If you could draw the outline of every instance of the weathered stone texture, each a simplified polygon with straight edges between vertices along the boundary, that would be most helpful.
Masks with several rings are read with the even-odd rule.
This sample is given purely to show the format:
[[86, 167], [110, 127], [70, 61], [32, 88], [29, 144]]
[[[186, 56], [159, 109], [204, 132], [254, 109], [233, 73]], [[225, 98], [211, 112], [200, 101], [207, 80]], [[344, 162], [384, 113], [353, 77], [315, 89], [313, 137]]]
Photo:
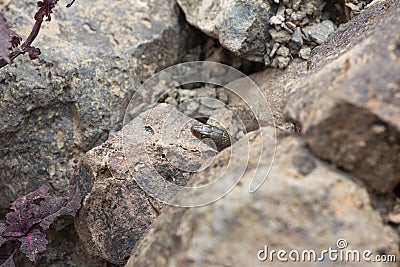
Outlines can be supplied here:
[[[249, 134], [250, 143], [249, 147], [250, 155], [247, 169], [241, 181], [227, 196], [212, 204], [201, 207], [187, 209], [171, 207], [166, 208], [143, 239], [134, 248], [126, 267], [139, 266], [264, 266], [270, 264], [274, 266], [287, 266], [290, 262], [281, 262], [276, 259], [272, 262], [262, 262], [257, 259], [257, 253], [267, 245], [269, 250], [313, 249], [318, 253], [325, 249], [337, 249], [336, 243], [339, 238], [345, 238], [348, 243], [348, 248], [362, 250], [370, 249], [373, 254], [397, 254], [398, 235], [388, 226], [383, 224], [381, 216], [371, 205], [371, 201], [366, 189], [362, 184], [343, 173], [332, 169], [327, 165], [314, 157], [308, 150], [304, 141], [298, 137], [289, 136], [279, 138], [275, 160], [269, 176], [259, 190], [252, 194], [248, 194], [249, 182], [255, 171], [268, 173], [270, 165], [265, 159], [257, 166], [257, 155], [261, 148], [269, 155], [274, 153], [274, 144], [270, 128], [260, 128], [267, 141], [262, 143], [260, 132], [253, 132]], [[232, 146], [240, 156], [230, 155], [230, 148], [217, 155], [216, 161], [222, 166], [229, 163], [238, 165], [247, 149], [246, 144], [240, 140]], [[217, 167], [196, 174], [189, 183], [190, 186], [205, 184], [215, 177]], [[341, 266], [358, 266], [359, 263], [338, 261], [334, 263]], [[300, 262], [298, 266], [320, 266], [321, 262]], [[369, 263], [373, 266], [381, 266], [382, 263]], [[324, 264], [330, 265], [331, 261], [326, 258]], [[394, 266], [388, 263], [382, 266]]]
[[337, 5], [329, 5], [329, 8], [325, 8], [326, 1], [319, 0], [281, 1], [216, 0], [177, 0], [186, 16], [187, 21], [213, 38], [218, 39], [222, 46], [236, 54], [251, 61], [264, 63], [275, 68], [283, 68], [287, 67], [291, 59], [298, 56], [301, 49], [312, 48], [325, 41], [329, 34], [335, 30], [337, 21], [335, 16], [336, 12], [343, 12], [346, 7], [342, 2]]
[[286, 111], [289, 118], [299, 123], [311, 149], [315, 154], [365, 181], [370, 187], [379, 192], [391, 192], [400, 181], [400, 35], [399, 27], [400, 21], [400, 3], [396, 1], [380, 1], [366, 9], [348, 23], [341, 26], [328, 40], [325, 44], [314, 50], [309, 62], [311, 69], [309, 75], [288, 88], [288, 102]]
[[[277, 69], [268, 69], [264, 71], [253, 74], [249, 76], [262, 91], [264, 94], [269, 104], [272, 113], [274, 118], [275, 126], [286, 130], [289, 126], [284, 120], [283, 110], [286, 103], [286, 98], [285, 91], [286, 87], [292, 84], [292, 83], [296, 83], [297, 79], [303, 76], [306, 70], [306, 62], [296, 59], [291, 62], [285, 70]], [[230, 105], [234, 106], [234, 101], [230, 100]]]
[[[143, 113], [137, 117], [103, 144], [89, 151], [83, 158], [78, 170], [74, 175], [73, 182], [80, 185], [85, 194], [83, 205], [75, 222], [76, 229], [82, 243], [91, 256], [100, 257], [114, 264], [124, 264], [132, 248], [146, 232], [149, 226], [155, 219], [165, 205], [147, 194], [137, 183], [131, 174], [132, 168], [136, 169], [133, 174], [149, 180], [152, 178], [152, 171], [156, 170], [164, 179], [178, 185], [185, 185], [192, 175], [190, 171], [181, 167], [192, 163], [191, 167], [192, 171], [201, 167], [201, 156], [211, 157], [216, 154], [212, 149], [197, 140], [190, 132], [190, 127], [195, 121], [175, 110], [173, 106], [162, 104], [154, 109]], [[178, 127], [182, 132], [179, 139], [171, 145], [170, 139], [163, 136], [163, 134], [172, 132]], [[146, 164], [141, 153], [143, 145], [151, 165]], [[138, 132], [144, 132], [143, 140], [134, 138], [142, 135]], [[166, 120], [176, 121], [176, 123], [164, 123]], [[133, 138], [128, 137], [129, 133], [136, 136]]]
[[[180, 25], [180, 13], [175, 1], [99, 1], [89, 0], [82, 2], [77, 2], [70, 8], [65, 8], [61, 2], [55, 7], [51, 23], [45, 23], [34, 45], [40, 48], [42, 52], [39, 60], [30, 61], [26, 55], [19, 57], [10, 65], [0, 69], [0, 164], [1, 190], [0, 208], [7, 208], [10, 202], [20, 195], [33, 190], [43, 184], [48, 184], [57, 192], [61, 193], [66, 190], [69, 176], [83, 153], [106, 140], [109, 133], [121, 128], [125, 109], [130, 98], [141, 81], [156, 71], [176, 63], [185, 51], [185, 27]], [[35, 2], [25, 1], [8, 1], [1, 9], [13, 28], [27, 35], [33, 25], [33, 15], [37, 9]]]
[[[244, 133], [256, 130], [262, 125], [274, 125], [281, 129], [292, 130], [291, 124], [284, 121], [283, 111], [286, 100], [285, 95], [285, 87], [294, 82], [303, 75], [306, 70], [307, 62], [295, 58], [286, 69], [269, 69], [252, 74], [248, 76], [262, 92], [266, 99], [254, 98], [250, 103], [246, 103], [242, 97], [251, 95], [252, 91], [247, 87], [248, 83], [248, 79], [232, 81], [239, 88], [240, 96], [228, 89], [231, 84], [227, 84], [227, 88], [219, 87], [212, 85], [191, 85], [195, 88], [176, 88], [167, 92], [164, 102], [176, 106], [183, 113], [191, 117], [204, 118], [209, 118], [208, 123], [212, 125], [216, 121], [230, 132], [233, 143], [240, 138]], [[271, 114], [273, 119], [269, 116], [270, 121], [261, 121], [260, 114], [253, 114], [253, 110], [249, 106], [249, 104], [253, 106], [257, 105], [263, 105], [268, 109], [267, 112]], [[152, 94], [149, 99], [155, 99], [158, 97]], [[240, 128], [239, 118], [245, 129]], [[265, 112], [267, 110], [259, 109]], [[149, 94], [147, 90], [145, 94]], [[258, 119], [253, 115], [257, 115]]]

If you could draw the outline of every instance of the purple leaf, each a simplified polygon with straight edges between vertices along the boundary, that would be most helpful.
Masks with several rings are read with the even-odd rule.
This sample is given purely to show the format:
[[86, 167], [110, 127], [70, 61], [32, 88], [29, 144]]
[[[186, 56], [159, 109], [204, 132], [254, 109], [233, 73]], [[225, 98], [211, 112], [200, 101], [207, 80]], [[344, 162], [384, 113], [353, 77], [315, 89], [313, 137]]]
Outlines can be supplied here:
[[5, 61], [6, 63], [10, 63], [10, 49], [19, 45], [21, 39], [15, 32], [10, 29], [4, 16], [0, 13], [0, 61]]
[[[40, 222], [40, 219], [36, 219], [28, 218], [27, 219], [23, 219], [19, 221], [16, 221], [11, 224], [7, 227], [3, 234], [3, 236], [15, 237], [19, 237], [24, 235], [36, 224]], [[5, 216], [7, 216], [7, 221], [12, 221], [8, 218], [10, 217], [14, 217], [9, 215], [14, 213], [16, 212], [10, 213], [9, 213]]]
[[50, 225], [58, 216], [65, 215], [70, 215], [75, 216], [80, 206], [82, 196], [78, 187], [73, 187], [67, 197], [54, 197], [49, 195], [47, 186], [41, 186], [40, 188], [26, 195], [19, 198], [11, 204], [12, 211], [6, 215], [6, 224], [0, 222], [0, 245], [5, 252], [0, 257], [0, 267], [6, 267], [15, 266], [13, 259], [15, 253], [19, 250], [25, 254], [33, 262], [37, 260], [38, 254], [44, 251], [48, 242], [46, 238], [45, 234], [36, 229], [38, 224], [44, 229], [48, 229]]
[[28, 48], [27, 49], [27, 50], [29, 54], [30, 59], [33, 60], [38, 58], [38, 57], [41, 53], [40, 49], [34, 47], [30, 47]]
[[50, 189], [45, 185], [42, 185], [41, 187], [36, 190], [21, 197], [16, 200], [12, 203], [10, 208], [14, 210], [17, 210], [27, 205], [28, 204], [33, 203], [34, 200], [42, 198], [49, 196], [48, 190]]
[[32, 262], [36, 261], [38, 256], [38, 253], [42, 252], [46, 250], [46, 246], [48, 242], [46, 239], [46, 235], [36, 229], [34, 229], [25, 236], [18, 239], [21, 242], [20, 251], [24, 253]]
[[35, 204], [34, 200], [40, 199], [48, 196], [48, 186], [42, 186], [34, 191], [26, 195], [19, 198], [12, 203], [10, 208], [15, 211], [9, 212], [6, 216], [6, 221], [9, 225], [4, 232], [2, 236], [10, 236], [19, 237], [24, 235], [36, 224], [40, 222], [40, 218], [33, 217], [39, 208], [39, 205]]
[[21, 39], [15, 32], [9, 29], [5, 19], [0, 12], [0, 68], [10, 63], [11, 59], [11, 47], [14, 47], [20, 43]]
[[[17, 57], [28, 52], [30, 59], [37, 59], [40, 54], [40, 49], [36, 48], [31, 45], [36, 38], [40, 30], [43, 20], [50, 21], [51, 19], [51, 15], [58, 1], [59, 0], [42, 0], [37, 2], [37, 5], [39, 9], [34, 15], [35, 23], [30, 33], [25, 41], [18, 50], [15, 50], [11, 52], [11, 48], [19, 46], [20, 42], [22, 41], [21, 37], [17, 35], [14, 31], [10, 30], [7, 24], [6, 20], [0, 12], [0, 68], [4, 67]], [[66, 7], [71, 7], [75, 0], [72, 0]]]
[[43, 200], [40, 204], [40, 208], [38, 212], [37, 216], [41, 218], [40, 226], [45, 230], [47, 230], [52, 222], [58, 217], [64, 215], [70, 215], [75, 216], [81, 205], [80, 204], [82, 197], [81, 193], [78, 187], [74, 186], [71, 190], [68, 197], [48, 197]]

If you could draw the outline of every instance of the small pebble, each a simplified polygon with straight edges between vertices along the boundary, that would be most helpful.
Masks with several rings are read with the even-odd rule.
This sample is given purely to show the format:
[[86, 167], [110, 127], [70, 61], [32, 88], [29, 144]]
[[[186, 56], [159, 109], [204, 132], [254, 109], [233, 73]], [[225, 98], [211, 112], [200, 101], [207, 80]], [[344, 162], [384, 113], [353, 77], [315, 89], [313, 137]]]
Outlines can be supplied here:
[[288, 27], [287, 27], [285, 23], [282, 23], [281, 27], [285, 30], [291, 34], [293, 33], [293, 30]]
[[280, 46], [278, 50], [277, 49], [277, 54], [284, 57], [289, 57], [290, 55], [290, 51], [287, 47], [283, 46]]
[[293, 10], [297, 11], [299, 9], [300, 5], [300, 4], [302, 0], [293, 0], [293, 2], [292, 6]]
[[316, 42], [318, 44], [322, 44], [328, 37], [331, 33], [335, 31], [336, 27], [332, 21], [328, 20], [322, 22], [311, 27], [308, 33], [312, 40]]
[[300, 28], [296, 28], [292, 35], [292, 36], [291, 40], [297, 45], [301, 47], [303, 44], [303, 40]]
[[291, 38], [291, 34], [285, 31], [277, 31], [276, 29], [272, 29], [268, 32], [270, 33], [272, 38], [274, 42], [281, 43], [288, 42]]
[[306, 17], [306, 12], [302, 11], [298, 11], [291, 14], [291, 19], [295, 21], [299, 21], [304, 20], [302, 19]]
[[276, 68], [277, 67], [281, 69], [284, 69], [289, 64], [290, 60], [290, 58], [288, 57], [276, 56], [278, 57], [275, 57], [271, 65], [272, 66]]
[[306, 60], [308, 60], [308, 59], [310, 56], [311, 52], [311, 48], [307, 47], [300, 49], [299, 54], [300, 57]]
[[293, 10], [291, 9], [287, 9], [286, 8], [285, 13], [290, 17], [293, 12]]
[[273, 47], [269, 56], [272, 58], [275, 54], [280, 45], [279, 43], [275, 43]]
[[290, 22], [290, 21], [286, 23], [287, 27], [288, 27], [294, 31], [296, 29], [296, 25], [292, 22]]
[[326, 7], [326, 1], [318, 0], [274, 0], [273, 2], [277, 4], [275, 13], [269, 18], [269, 31], [271, 38], [266, 44], [264, 59], [265, 65], [280, 68], [287, 65], [290, 60], [294, 57], [299, 57], [307, 60], [310, 56], [312, 48], [325, 42], [329, 35], [335, 31], [337, 27], [336, 22], [330, 21], [337, 19], [334, 14], [344, 14], [346, 8], [352, 12], [358, 12], [364, 8], [369, 1], [367, 0], [348, 0], [345, 4], [334, 1], [332, 6]]
[[284, 20], [284, 18], [280, 16], [272, 16], [269, 21], [270, 24], [273, 25], [278, 25], [282, 24], [282, 23]]

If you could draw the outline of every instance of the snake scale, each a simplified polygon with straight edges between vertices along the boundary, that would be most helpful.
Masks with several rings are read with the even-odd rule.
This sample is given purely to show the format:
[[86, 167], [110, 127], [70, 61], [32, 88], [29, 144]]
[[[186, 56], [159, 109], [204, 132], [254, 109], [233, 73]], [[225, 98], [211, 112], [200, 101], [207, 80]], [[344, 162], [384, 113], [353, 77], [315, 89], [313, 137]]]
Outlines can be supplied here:
[[221, 129], [217, 127], [206, 124], [196, 124], [191, 127], [191, 131], [193, 135], [197, 138], [201, 140], [209, 139], [210, 140], [214, 143], [217, 150], [220, 151], [231, 145], [230, 137], [228, 133], [224, 130]]

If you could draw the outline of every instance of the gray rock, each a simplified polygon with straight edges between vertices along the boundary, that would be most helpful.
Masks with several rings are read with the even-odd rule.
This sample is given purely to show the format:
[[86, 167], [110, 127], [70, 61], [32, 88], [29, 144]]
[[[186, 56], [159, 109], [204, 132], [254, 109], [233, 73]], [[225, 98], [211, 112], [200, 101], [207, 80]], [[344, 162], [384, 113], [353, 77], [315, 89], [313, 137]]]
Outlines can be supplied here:
[[269, 32], [273, 41], [279, 43], [285, 43], [289, 41], [292, 37], [288, 32], [281, 30], [283, 31], [279, 31], [275, 29], [271, 29]]
[[277, 50], [277, 54], [284, 57], [289, 57], [290, 55], [290, 51], [287, 47], [283, 46], [282, 46]]
[[201, 30], [211, 36], [218, 39], [223, 46], [236, 54], [246, 58], [246, 59], [258, 62], [263, 62], [263, 58], [265, 50], [265, 42], [268, 38], [268, 21], [271, 16], [271, 7], [269, 3], [265, 2], [227, 0], [229, 1], [220, 1], [200, 0], [196, 1], [182, 0], [177, 0], [185, 14], [188, 22]]
[[[39, 60], [31, 61], [25, 56], [18, 57], [14, 63], [0, 70], [0, 90], [1, 94], [0, 109], [0, 191], [3, 192], [0, 201], [0, 208], [8, 208], [9, 203], [21, 195], [37, 188], [42, 184], [48, 184], [58, 193], [62, 193], [67, 189], [68, 179], [82, 154], [93, 147], [107, 140], [109, 133], [121, 128], [124, 109], [139, 83], [156, 71], [176, 63], [184, 52], [186, 31], [179, 23], [180, 14], [175, 1], [133, 1], [113, 2], [88, 0], [66, 8], [61, 3], [55, 8], [51, 23], [45, 23], [34, 45], [40, 48], [42, 52]], [[22, 1], [9, 1], [6, 5], [4, 14], [10, 23], [27, 32], [31, 29], [36, 5]]]
[[272, 16], [269, 21], [270, 24], [273, 25], [281, 25], [284, 21], [284, 17], [280, 16]]
[[301, 10], [302, 11], [298, 11], [291, 14], [291, 19], [295, 22], [302, 21], [306, 16], [307, 15], [306, 12]]
[[216, 96], [214, 99], [209, 98], [203, 99], [200, 100], [201, 104], [212, 109], [219, 109], [224, 107], [225, 106], [223, 102], [217, 101], [215, 101]]
[[[186, 0], [177, 0], [186, 16], [187, 21], [207, 34], [212, 37], [218, 39], [223, 46], [237, 55], [256, 62], [263, 62], [268, 66], [273, 60], [274, 54], [270, 50], [276, 42], [285, 45], [289, 43], [292, 38], [299, 43], [297, 48], [293, 50], [293, 55], [297, 56], [297, 52], [303, 44], [299, 35], [295, 31], [296, 27], [303, 27], [315, 25], [321, 21], [322, 15], [322, 9], [326, 2], [321, 0], [301, 1], [275, 1], [277, 2], [265, 1], [233, 0], [221, 1], [199, 0], [192, 1]], [[287, 65], [288, 61], [287, 57], [284, 59], [280, 58], [275, 60], [275, 67], [283, 67]], [[316, 34], [321, 34], [326, 31], [318, 30]], [[311, 46], [311, 39], [306, 43]]]
[[313, 51], [308, 65], [313, 69], [307, 76], [288, 87], [288, 100], [286, 110], [288, 117], [299, 123], [312, 151], [317, 155], [361, 179], [369, 186], [379, 192], [392, 192], [400, 182], [400, 139], [400, 87], [398, 82], [400, 70], [400, 62], [398, 26], [400, 22], [400, 4], [396, 2], [386, 2], [382, 1], [370, 6], [328, 38], [324, 44]]
[[273, 67], [282, 69], [288, 66], [290, 59], [291, 58], [287, 57], [277, 56], [277, 58], [276, 56], [272, 62], [271, 66]]
[[[269, 57], [273, 58], [271, 57], [273, 57], [280, 46], [280, 44], [278, 43], [274, 43], [270, 52], [269, 53]], [[269, 43], [268, 45], [270, 45]]]
[[335, 31], [336, 27], [333, 22], [329, 20], [326, 20], [322, 22], [313, 26], [308, 30], [308, 34], [312, 40], [316, 42], [318, 44], [322, 44], [328, 37], [331, 33]]
[[293, 35], [292, 33], [291, 41], [292, 41], [297, 45], [301, 47], [303, 44], [303, 40], [300, 28], [296, 28], [294, 31]]
[[[202, 162], [215, 155], [214, 151], [194, 137], [190, 131], [190, 127], [196, 121], [178, 112], [173, 106], [162, 104], [152, 110], [142, 113], [120, 131], [116, 133], [105, 143], [87, 152], [73, 178], [73, 182], [79, 185], [85, 192], [83, 205], [75, 219], [75, 225], [80, 239], [90, 256], [100, 257], [112, 263], [120, 265], [125, 263], [135, 243], [139, 241], [165, 205], [152, 197], [137, 182], [139, 177], [151, 180], [154, 170], [166, 180], [170, 182], [181, 186], [185, 185], [195, 171], [201, 167]], [[173, 142], [169, 136], [165, 136], [166, 133], [179, 133]], [[143, 160], [143, 156], [149, 158], [150, 166]], [[165, 123], [166, 120], [175, 123]]]
[[245, 73], [251, 73], [256, 71], [262, 69], [262, 64], [259, 64], [249, 61], [242, 57], [236, 55], [230, 51], [222, 47], [218, 40], [210, 39], [206, 43], [202, 49], [205, 56], [205, 61], [210, 61], [217, 62], [231, 66]]
[[295, 11], [299, 10], [301, 2], [303, 1], [301, 0], [293, 0], [292, 7], [294, 11]]
[[[293, 31], [296, 29], [296, 24], [293, 24], [295, 23], [289, 21], [289, 22], [285, 23], [285, 25]], [[290, 9], [286, 9], [288, 10], [285, 10], [286, 14], [290, 15], [288, 13]]]
[[[266, 98], [264, 99], [253, 97], [252, 106], [263, 106], [267, 101], [269, 110], [263, 110], [267, 113], [271, 112], [273, 118], [268, 117], [268, 120], [261, 120], [261, 114], [253, 114], [252, 109], [243, 100], [243, 98], [225, 88], [219, 87], [214, 89], [207, 86], [193, 90], [175, 89], [178, 91], [180, 102], [178, 105], [178, 109], [185, 114], [191, 117], [200, 117], [211, 118], [224, 125], [228, 130], [232, 127], [231, 135], [236, 136], [240, 131], [249, 132], [258, 129], [262, 125], [271, 125], [273, 124], [279, 128], [287, 129], [289, 124], [283, 121], [283, 109], [285, 101], [285, 97], [284, 90], [287, 85], [293, 83], [297, 78], [301, 77], [306, 70], [306, 62], [299, 60], [293, 60], [285, 70], [275, 69], [270, 69], [253, 74], [249, 76], [260, 89]], [[203, 97], [213, 98], [226, 104], [225, 108], [210, 109], [202, 105], [200, 100]], [[249, 97], [252, 95], [252, 91], [247, 89], [247, 80], [242, 81], [238, 80], [233, 82], [239, 89], [240, 94]], [[232, 123], [239, 125], [239, 119], [244, 124], [245, 130], [238, 126], [231, 126]], [[224, 114], [229, 114], [226, 119], [221, 121], [216, 117], [223, 118]], [[192, 110], [189, 106], [192, 103], [197, 103]], [[233, 110], [234, 114], [231, 114], [228, 110]], [[227, 88], [232, 87], [228, 83]]]
[[[269, 172], [269, 164], [265, 161], [257, 164], [257, 153], [261, 149], [269, 155], [273, 155], [275, 146], [272, 138], [273, 128], [262, 128], [262, 136], [268, 140], [264, 143], [259, 132], [249, 133], [250, 146], [240, 140], [231, 149], [237, 148], [237, 153], [230, 154], [230, 148], [222, 152], [216, 158], [219, 164], [240, 164], [248, 146], [250, 153], [248, 167], [241, 181], [228, 195], [216, 202], [202, 207], [184, 209], [171, 207], [166, 208], [143, 239], [135, 245], [126, 267], [141, 266], [262, 266], [273, 262], [273, 266], [287, 266], [288, 262], [281, 262], [275, 257], [272, 262], [269, 257], [266, 262], [258, 260], [258, 255], [264, 257], [262, 250], [267, 246], [269, 251], [282, 249], [288, 252], [293, 249], [300, 250], [315, 250], [317, 254], [328, 248], [337, 249], [337, 240], [344, 238], [351, 250], [371, 250], [373, 254], [392, 254], [398, 256], [398, 236], [389, 226], [384, 225], [379, 212], [372, 207], [368, 193], [365, 187], [354, 181], [343, 173], [333, 170], [327, 165], [313, 157], [306, 148], [305, 142], [295, 137], [282, 138], [279, 142], [274, 163], [270, 174], [259, 190], [252, 194], [248, 193], [249, 184], [255, 170], [265, 173]], [[188, 185], [194, 186], [209, 183], [216, 174], [216, 169], [212, 168], [195, 175]], [[334, 262], [342, 266], [358, 266], [360, 263], [346, 262]], [[322, 262], [307, 262], [298, 266], [320, 266]], [[382, 266], [382, 263], [368, 263], [372, 266]], [[324, 264], [330, 264], [329, 259], [325, 258]], [[389, 262], [383, 266], [392, 266]]]
[[[239, 56], [255, 62], [263, 62], [266, 66], [285, 67], [288, 62], [288, 57], [276, 59], [274, 64], [272, 64], [276, 55], [272, 53], [274, 45], [278, 43], [291, 48], [289, 59], [298, 57], [298, 51], [304, 46], [312, 48], [326, 40], [327, 36], [335, 30], [337, 25], [348, 20], [349, 16], [344, 2], [335, 3], [321, 0], [269, 1], [229, 0], [220, 1], [202, 0], [177, 0], [186, 16], [188, 22], [219, 41], [224, 47]], [[361, 8], [367, 1], [357, 1]], [[305, 32], [303, 37], [301, 31]]]
[[299, 56], [304, 59], [307, 60], [308, 60], [311, 54], [311, 49], [309, 47], [305, 47], [299, 50]]
[[[214, 87], [209, 84], [190, 89], [186, 89], [176, 88], [170, 91], [163, 102], [175, 105], [177, 109], [186, 115], [193, 118], [198, 118], [204, 122], [208, 119], [208, 124], [224, 128], [231, 135], [232, 143], [236, 142], [244, 133], [258, 129], [262, 125], [273, 125], [279, 128], [288, 130], [292, 128], [291, 123], [285, 123], [283, 120], [283, 109], [285, 98], [284, 93], [284, 89], [286, 85], [292, 82], [302, 74], [306, 69], [306, 63], [295, 59], [286, 70], [268, 70], [256, 73], [249, 76], [261, 90], [265, 97], [265, 99], [256, 96], [252, 97], [254, 90], [249, 90], [247, 79], [234, 81], [226, 85], [226, 88], [220, 87]], [[253, 111], [248, 104], [260, 107], [267, 106], [259, 109], [265, 113], [271, 112], [267, 120], [262, 119], [262, 114], [253, 114]], [[233, 86], [240, 88], [237, 92], [242, 96], [239, 96], [228, 89]], [[253, 98], [246, 105], [243, 96]], [[283, 47], [279, 53], [286, 53], [287, 48]]]
[[226, 103], [227, 105], [227, 99], [220, 101], [217, 92], [218, 89], [213, 86], [209, 85], [200, 85], [200, 87], [190, 89], [174, 88], [169, 92], [167, 98], [163, 102], [176, 106], [177, 109], [184, 114], [192, 118], [206, 118], [210, 117], [215, 110], [223, 108]]
[[263, 57], [265, 53], [265, 40], [268, 40], [268, 33], [266, 25], [268, 25], [268, 20], [270, 16], [270, 5], [266, 2], [242, 1], [236, 1], [233, 6], [224, 11], [225, 15], [220, 25], [218, 38], [219, 38], [221, 45], [238, 55], [242, 56], [249, 60], [259, 62], [263, 62]]
[[[293, 60], [286, 69], [282, 70], [278, 69], [270, 69], [253, 74], [249, 76], [262, 91], [269, 105], [269, 107], [273, 116], [274, 125], [279, 128], [286, 129], [288, 124], [284, 122], [283, 115], [283, 110], [286, 99], [284, 91], [286, 86], [290, 84], [303, 75], [306, 70], [306, 62], [299, 60]], [[242, 120], [246, 127], [247, 132], [253, 131], [259, 128], [259, 122], [262, 125], [270, 125], [270, 121], [257, 121], [254, 115], [259, 116], [259, 114], [253, 114], [248, 106], [244, 105], [243, 101], [235, 95], [228, 92], [229, 100], [227, 104], [238, 116]], [[247, 88], [243, 88], [243, 92], [244, 94]], [[251, 105], [257, 105], [256, 101]], [[263, 101], [261, 98], [257, 101]]]

